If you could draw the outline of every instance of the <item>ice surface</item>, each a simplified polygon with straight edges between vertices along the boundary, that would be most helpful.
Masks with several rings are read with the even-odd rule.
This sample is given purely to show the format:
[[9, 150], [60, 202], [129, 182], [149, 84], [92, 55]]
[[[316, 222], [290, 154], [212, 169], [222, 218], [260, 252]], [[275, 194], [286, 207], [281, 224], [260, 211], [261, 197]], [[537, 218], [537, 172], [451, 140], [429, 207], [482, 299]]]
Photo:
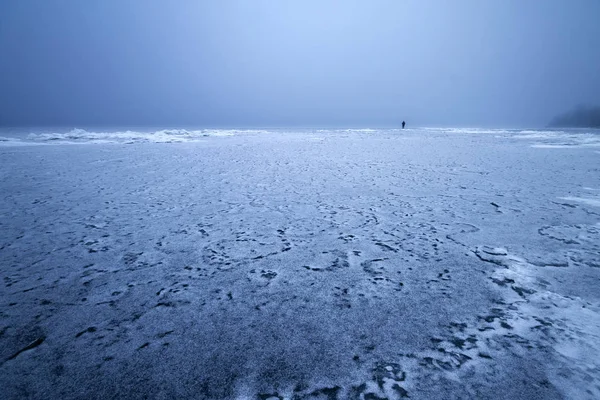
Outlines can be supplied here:
[[[600, 398], [600, 215], [597, 205], [600, 159], [590, 144], [596, 131], [536, 131], [432, 128], [397, 130], [197, 130], [28, 132], [18, 135], [0, 131], [0, 384], [3, 399], [46, 398], [340, 399], [519, 398], [527, 399]], [[564, 148], [531, 147], [567, 143]]]

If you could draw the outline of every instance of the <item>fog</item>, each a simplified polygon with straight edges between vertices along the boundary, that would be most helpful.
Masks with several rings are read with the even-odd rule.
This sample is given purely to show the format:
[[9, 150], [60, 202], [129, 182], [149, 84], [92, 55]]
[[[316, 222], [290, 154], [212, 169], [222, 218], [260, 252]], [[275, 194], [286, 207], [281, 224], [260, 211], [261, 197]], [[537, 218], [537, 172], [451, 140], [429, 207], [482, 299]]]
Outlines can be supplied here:
[[600, 2], [595, 0], [469, 1], [266, 1], [128, 1], [118, 0], [70, 1], [48, 0], [9, 0], [0, 2], [0, 126], [195, 126], [218, 127], [352, 126], [388, 127], [406, 120], [410, 126], [423, 125], [534, 127], [547, 124], [555, 116], [579, 104], [600, 104]]

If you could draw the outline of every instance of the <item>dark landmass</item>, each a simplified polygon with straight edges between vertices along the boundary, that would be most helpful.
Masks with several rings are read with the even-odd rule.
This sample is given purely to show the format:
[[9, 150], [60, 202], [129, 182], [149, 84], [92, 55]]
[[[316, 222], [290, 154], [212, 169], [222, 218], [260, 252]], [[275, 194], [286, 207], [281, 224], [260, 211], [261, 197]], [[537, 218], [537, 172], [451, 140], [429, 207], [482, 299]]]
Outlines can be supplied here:
[[556, 117], [550, 122], [549, 127], [563, 127], [586, 128], [600, 128], [600, 106], [590, 107], [583, 107], [583, 106]]

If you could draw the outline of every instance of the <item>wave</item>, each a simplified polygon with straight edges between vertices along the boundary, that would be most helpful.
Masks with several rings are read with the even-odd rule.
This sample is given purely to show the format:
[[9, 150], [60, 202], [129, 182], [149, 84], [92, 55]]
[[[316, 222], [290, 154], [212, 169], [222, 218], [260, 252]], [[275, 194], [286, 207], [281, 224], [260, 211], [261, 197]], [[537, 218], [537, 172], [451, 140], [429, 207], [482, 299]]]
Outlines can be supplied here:
[[532, 147], [541, 148], [564, 148], [587, 147], [600, 147], [600, 130], [596, 129], [526, 129], [496, 129], [474, 128], [424, 128], [423, 130], [431, 132], [457, 134], [493, 135], [497, 137], [518, 140], [529, 141]]
[[515, 132], [515, 130], [508, 129], [490, 128], [468, 128], [446, 127], [425, 127], [421, 130], [439, 133], [469, 134], [509, 134]]
[[600, 131], [593, 129], [586, 130], [576, 129], [566, 130], [524, 130], [517, 133], [511, 137], [520, 140], [527, 140], [533, 142], [532, 147], [541, 148], [564, 148], [587, 147], [600, 147]]
[[132, 130], [118, 131], [88, 131], [84, 129], [73, 129], [66, 132], [54, 132], [30, 133], [24, 137], [16, 138], [0, 137], [0, 143], [7, 144], [19, 143], [26, 144], [49, 144], [53, 143], [70, 144], [93, 143], [120, 143], [125, 144], [150, 142], [151, 143], [166, 143], [189, 142], [197, 141], [207, 137], [221, 137], [265, 133], [268, 131], [262, 130], [211, 129], [194, 130], [178, 129], [170, 129], [151, 131], [136, 131]]
[[329, 135], [380, 135], [394, 137], [428, 134], [441, 135], [451, 134], [486, 135], [517, 140], [529, 141], [536, 147], [571, 147], [576, 146], [595, 147], [600, 145], [600, 130], [564, 129], [560, 130], [542, 129], [508, 129], [432, 127], [418, 128], [402, 129], [373, 129], [369, 128], [351, 129], [216, 129], [200, 129], [196, 130], [180, 129], [166, 129], [150, 131], [123, 130], [107, 131], [90, 131], [83, 129], [74, 129], [66, 131], [54, 131], [14, 132], [10, 130], [0, 130], [0, 146], [40, 145], [57, 144], [96, 144], [175, 143], [196, 142], [205, 140], [210, 137], [227, 137], [278, 133], [283, 134], [292, 133], [312, 135], [316, 134], [320, 137], [324, 138]]
[[368, 128], [364, 128], [356, 129], [349, 128], [347, 129], [320, 129], [316, 130], [316, 132], [321, 133], [372, 133], [380, 131], [390, 131], [388, 130], [380, 130]]

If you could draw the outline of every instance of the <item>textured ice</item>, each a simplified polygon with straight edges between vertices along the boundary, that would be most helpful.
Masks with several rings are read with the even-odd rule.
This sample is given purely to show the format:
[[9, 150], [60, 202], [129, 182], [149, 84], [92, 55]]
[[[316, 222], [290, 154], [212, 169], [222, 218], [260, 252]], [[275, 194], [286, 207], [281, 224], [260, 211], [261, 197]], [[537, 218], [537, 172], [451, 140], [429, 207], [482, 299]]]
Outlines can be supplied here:
[[531, 147], [544, 148], [563, 148], [586, 147], [600, 147], [600, 130], [596, 129], [592, 130], [573, 129], [564, 131], [559, 130], [549, 131], [523, 131], [513, 137], [528, 140], [535, 140]]
[[600, 399], [600, 212], [596, 204], [600, 182], [598, 153], [588, 146], [570, 145], [563, 149], [532, 148], [532, 144], [587, 143], [596, 131], [539, 131], [431, 128], [398, 130], [187, 130], [121, 131], [0, 132], [0, 385], [2, 398], [358, 399], [447, 398]]
[[580, 197], [569, 196], [565, 197], [561, 197], [559, 198], [565, 200], [569, 201], [582, 203], [593, 206], [600, 207], [600, 196], [594, 198], [586, 197]]

